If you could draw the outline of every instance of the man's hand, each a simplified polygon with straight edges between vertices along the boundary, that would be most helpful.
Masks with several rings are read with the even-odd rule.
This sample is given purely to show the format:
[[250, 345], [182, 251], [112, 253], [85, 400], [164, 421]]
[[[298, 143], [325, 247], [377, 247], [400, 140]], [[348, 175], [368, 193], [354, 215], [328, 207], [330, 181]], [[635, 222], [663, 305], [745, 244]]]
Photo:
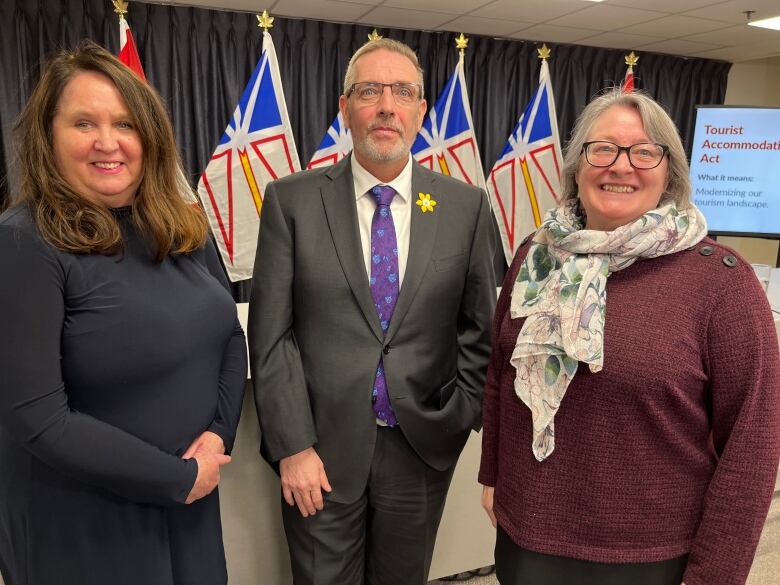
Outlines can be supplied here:
[[281, 485], [284, 499], [290, 506], [297, 505], [303, 517], [313, 515], [319, 510], [323, 509], [323, 502], [322, 489], [328, 492], [332, 490], [325, 472], [324, 465], [313, 447], [280, 460]]
[[493, 511], [493, 507], [494, 487], [487, 486], [483, 486], [483, 490], [481, 499], [481, 503], [483, 508], [486, 512], [494, 528], [497, 528], [497, 523], [496, 518]]

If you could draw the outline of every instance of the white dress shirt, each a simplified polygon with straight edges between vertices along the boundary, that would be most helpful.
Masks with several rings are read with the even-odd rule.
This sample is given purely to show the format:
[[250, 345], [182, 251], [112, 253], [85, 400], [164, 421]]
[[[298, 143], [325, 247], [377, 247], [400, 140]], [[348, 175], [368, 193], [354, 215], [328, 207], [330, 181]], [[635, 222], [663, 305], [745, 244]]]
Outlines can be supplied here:
[[385, 183], [377, 179], [359, 163], [353, 153], [351, 157], [351, 166], [355, 191], [357, 213], [362, 249], [367, 276], [370, 280], [371, 270], [371, 229], [374, 213], [376, 209], [376, 202], [372, 194], [368, 193], [372, 188], [379, 184], [391, 186], [397, 192], [390, 205], [392, 216], [395, 228], [398, 251], [399, 285], [399, 291], [402, 285], [409, 251], [412, 196], [412, 158], [410, 153], [408, 162], [399, 175], [389, 183]]

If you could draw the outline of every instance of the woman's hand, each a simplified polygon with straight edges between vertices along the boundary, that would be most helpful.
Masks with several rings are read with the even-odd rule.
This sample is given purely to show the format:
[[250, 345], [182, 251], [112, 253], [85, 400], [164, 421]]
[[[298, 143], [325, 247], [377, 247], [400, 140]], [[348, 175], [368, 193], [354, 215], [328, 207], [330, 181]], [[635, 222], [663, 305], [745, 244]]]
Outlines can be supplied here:
[[225, 450], [224, 443], [221, 437], [213, 432], [205, 431], [195, 439], [182, 456], [183, 459], [195, 459], [198, 465], [198, 471], [196, 480], [186, 500], [187, 505], [210, 494], [218, 486], [220, 479], [220, 467], [230, 462], [232, 458], [224, 454]]
[[225, 447], [222, 438], [218, 435], [210, 431], [205, 431], [195, 439], [182, 456], [183, 459], [189, 459], [196, 455], [199, 451], [221, 455], [225, 453]]
[[486, 512], [494, 528], [498, 527], [497, 526], [497, 522], [493, 510], [494, 487], [487, 486], [483, 486], [483, 490], [481, 499], [481, 503], [483, 508]]
[[194, 484], [186, 500], [186, 504], [189, 504], [208, 495], [218, 486], [220, 479], [220, 467], [230, 462], [232, 457], [223, 454], [206, 452], [205, 450], [201, 450], [195, 453], [194, 458], [198, 465], [198, 473]]

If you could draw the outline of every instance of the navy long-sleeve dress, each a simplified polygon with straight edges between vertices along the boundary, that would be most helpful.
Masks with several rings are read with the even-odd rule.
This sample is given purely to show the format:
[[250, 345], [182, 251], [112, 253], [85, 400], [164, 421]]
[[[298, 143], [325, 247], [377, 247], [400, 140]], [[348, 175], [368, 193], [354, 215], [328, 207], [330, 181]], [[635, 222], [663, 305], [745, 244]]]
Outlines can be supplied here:
[[192, 441], [207, 429], [221, 436], [229, 452], [240, 414], [246, 374], [244, 337], [213, 244], [191, 254], [169, 256], [159, 264], [133, 224], [130, 207], [112, 211], [123, 232], [123, 252], [115, 255], [73, 254], [57, 250], [40, 238], [27, 207], [19, 206], [0, 215], [0, 569], [7, 585], [216, 585], [227, 582], [217, 492], [190, 505], [183, 504], [197, 476], [197, 462], [180, 458]]

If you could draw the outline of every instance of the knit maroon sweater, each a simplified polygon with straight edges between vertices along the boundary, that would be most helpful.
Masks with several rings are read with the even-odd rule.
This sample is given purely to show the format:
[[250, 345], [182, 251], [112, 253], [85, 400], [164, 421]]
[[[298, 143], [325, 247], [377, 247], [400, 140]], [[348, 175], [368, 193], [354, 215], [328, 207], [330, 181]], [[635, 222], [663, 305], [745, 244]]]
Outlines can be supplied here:
[[654, 259], [642, 260], [608, 277], [603, 370], [593, 374], [581, 363], [555, 418], [555, 450], [545, 462], [537, 462], [532, 453], [532, 427], [530, 411], [514, 393], [515, 368], [508, 362], [524, 319], [511, 319], [509, 308], [513, 284], [530, 242], [519, 249], [503, 284], [494, 320], [493, 349], [483, 401], [483, 444], [479, 482], [495, 487], [494, 510], [499, 524], [519, 546], [543, 553], [601, 562], [654, 562], [690, 553], [684, 580], [687, 585], [738, 585], [746, 581], [772, 495], [780, 453], [780, 355], [770, 307], [749, 265], [732, 251], [707, 238], [693, 249]]

